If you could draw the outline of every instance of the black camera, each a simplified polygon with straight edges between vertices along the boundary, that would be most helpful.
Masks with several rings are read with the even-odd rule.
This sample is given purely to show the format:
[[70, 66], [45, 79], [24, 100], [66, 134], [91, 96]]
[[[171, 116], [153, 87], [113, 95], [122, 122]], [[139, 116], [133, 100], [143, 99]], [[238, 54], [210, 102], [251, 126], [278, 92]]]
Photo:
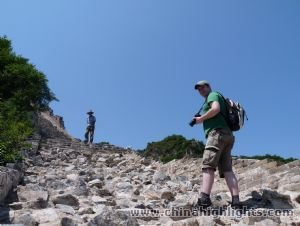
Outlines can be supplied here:
[[[192, 128], [196, 123], [196, 119], [195, 118], [189, 122], [189, 124]], [[200, 117], [201, 115], [202, 114], [198, 113], [193, 116], [195, 117]]]

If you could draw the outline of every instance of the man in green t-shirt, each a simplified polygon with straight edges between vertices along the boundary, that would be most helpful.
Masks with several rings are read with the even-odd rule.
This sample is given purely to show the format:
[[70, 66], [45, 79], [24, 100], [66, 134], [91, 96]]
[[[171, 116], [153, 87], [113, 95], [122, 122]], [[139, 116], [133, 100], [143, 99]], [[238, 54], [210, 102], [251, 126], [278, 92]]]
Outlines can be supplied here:
[[204, 97], [205, 101], [203, 105], [203, 115], [194, 118], [196, 124], [203, 123], [204, 132], [207, 140], [203, 156], [202, 171], [203, 169], [203, 180], [201, 193], [198, 202], [198, 206], [207, 207], [211, 205], [210, 195], [214, 181], [214, 175], [217, 167], [221, 178], [225, 178], [228, 187], [232, 196], [232, 207], [236, 208], [240, 208], [238, 182], [232, 170], [232, 165], [231, 152], [234, 142], [234, 137], [226, 121], [226, 106], [224, 100], [220, 94], [212, 91], [210, 84], [206, 81], [200, 81], [195, 85], [195, 89], [199, 91], [200, 95]]

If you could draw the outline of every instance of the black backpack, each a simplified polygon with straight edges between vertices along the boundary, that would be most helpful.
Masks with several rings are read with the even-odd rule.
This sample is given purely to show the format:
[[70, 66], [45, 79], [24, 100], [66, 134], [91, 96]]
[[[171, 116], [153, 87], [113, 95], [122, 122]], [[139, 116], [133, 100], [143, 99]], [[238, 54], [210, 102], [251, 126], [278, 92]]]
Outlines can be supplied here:
[[234, 101], [228, 98], [225, 98], [222, 94], [218, 93], [223, 99], [225, 103], [226, 109], [226, 113], [227, 115], [225, 116], [222, 114], [226, 121], [229, 127], [232, 131], [237, 131], [241, 129], [243, 127], [245, 118], [248, 120], [245, 109], [240, 105], [240, 103]]

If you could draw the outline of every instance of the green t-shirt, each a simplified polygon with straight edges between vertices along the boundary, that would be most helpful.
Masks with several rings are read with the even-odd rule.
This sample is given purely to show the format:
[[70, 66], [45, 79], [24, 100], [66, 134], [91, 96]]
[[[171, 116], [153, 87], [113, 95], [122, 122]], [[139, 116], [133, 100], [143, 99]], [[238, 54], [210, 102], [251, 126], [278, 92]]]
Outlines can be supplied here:
[[220, 128], [229, 128], [226, 121], [224, 117], [226, 114], [226, 108], [225, 103], [222, 97], [219, 93], [215, 92], [211, 92], [208, 96], [203, 106], [203, 112], [205, 113], [210, 109], [210, 105], [209, 104], [215, 101], [219, 102], [220, 106], [220, 112], [215, 116], [214, 117], [204, 121], [203, 124], [204, 131], [206, 136], [207, 136], [209, 132], [213, 129]]

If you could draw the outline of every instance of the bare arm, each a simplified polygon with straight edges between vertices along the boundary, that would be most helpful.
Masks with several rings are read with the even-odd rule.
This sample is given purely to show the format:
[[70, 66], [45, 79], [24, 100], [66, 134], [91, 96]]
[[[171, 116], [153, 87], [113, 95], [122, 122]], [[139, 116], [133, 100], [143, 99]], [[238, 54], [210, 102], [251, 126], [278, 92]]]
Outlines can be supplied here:
[[195, 117], [197, 125], [199, 123], [201, 123], [206, 120], [212, 118], [217, 115], [220, 111], [220, 105], [218, 101], [213, 101], [210, 105], [211, 107], [205, 114], [199, 117]]

